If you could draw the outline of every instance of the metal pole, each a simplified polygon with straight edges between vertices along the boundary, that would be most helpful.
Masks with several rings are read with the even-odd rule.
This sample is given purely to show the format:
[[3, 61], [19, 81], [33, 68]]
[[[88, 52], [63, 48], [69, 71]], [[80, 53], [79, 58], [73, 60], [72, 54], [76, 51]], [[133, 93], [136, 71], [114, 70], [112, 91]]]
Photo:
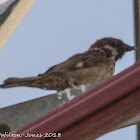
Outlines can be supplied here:
[[[135, 43], [137, 49], [136, 52], [136, 61], [139, 61], [140, 59], [140, 38], [139, 40], [140, 36], [140, 0], [134, 0], [134, 11], [135, 25], [135, 35], [134, 33], [135, 37], [135, 41], [136, 45]], [[140, 124], [138, 124], [137, 127], [137, 140], [140, 140]]]

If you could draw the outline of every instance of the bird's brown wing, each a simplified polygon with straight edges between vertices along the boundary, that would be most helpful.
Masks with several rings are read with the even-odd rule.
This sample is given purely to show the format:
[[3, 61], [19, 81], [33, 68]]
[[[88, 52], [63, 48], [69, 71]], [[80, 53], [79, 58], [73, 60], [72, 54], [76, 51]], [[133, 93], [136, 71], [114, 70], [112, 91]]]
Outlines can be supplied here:
[[105, 62], [109, 60], [106, 59], [106, 56], [104, 52], [98, 50], [94, 50], [92, 51], [88, 51], [82, 54], [77, 54], [73, 56], [64, 62], [61, 63], [52, 67], [47, 71], [43, 74], [41, 75], [45, 75], [45, 76], [51, 73], [58, 72], [68, 72], [80, 69], [87, 68], [100, 65], [102, 63], [107, 63]]

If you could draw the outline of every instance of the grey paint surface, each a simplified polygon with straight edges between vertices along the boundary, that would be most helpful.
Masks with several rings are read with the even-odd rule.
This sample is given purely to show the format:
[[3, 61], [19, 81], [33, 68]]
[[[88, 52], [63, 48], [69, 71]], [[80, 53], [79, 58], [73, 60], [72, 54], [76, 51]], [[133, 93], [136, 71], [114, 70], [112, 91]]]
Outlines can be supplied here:
[[10, 1], [6, 1], [5, 3], [0, 4], [0, 15], [5, 11], [6, 11], [10, 4], [11, 4], [17, 0], [8, 0]]
[[0, 25], [4, 23], [4, 22], [12, 11], [18, 2], [20, 0], [8, 0], [4, 2], [1, 2], [0, 0]]
[[[45, 97], [43, 97], [29, 101], [15, 105], [11, 106], [6, 108], [0, 109], [0, 121], [1, 123], [5, 123], [10, 127], [11, 131], [16, 130], [35, 120], [43, 115], [44, 115], [49, 112], [53, 110], [66, 102], [77, 96], [78, 96], [83, 93], [82, 92], [80, 89], [73, 89], [72, 91], [68, 90], [64, 92], [60, 92], [56, 94], [52, 94]], [[0, 125], [0, 129], [1, 131], [1, 127]]]

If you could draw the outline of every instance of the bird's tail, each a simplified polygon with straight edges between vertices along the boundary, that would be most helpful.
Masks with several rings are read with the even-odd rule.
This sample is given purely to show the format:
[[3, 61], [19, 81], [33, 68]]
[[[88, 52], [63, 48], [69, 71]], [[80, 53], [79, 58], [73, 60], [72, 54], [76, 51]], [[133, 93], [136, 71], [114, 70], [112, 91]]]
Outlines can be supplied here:
[[22, 86], [31, 87], [35, 87], [34, 84], [35, 84], [37, 88], [37, 84], [40, 80], [39, 81], [39, 77], [30, 77], [28, 78], [9, 78], [3, 82], [5, 83], [1, 85], [0, 84], [0, 88], [6, 88], [17, 87]]

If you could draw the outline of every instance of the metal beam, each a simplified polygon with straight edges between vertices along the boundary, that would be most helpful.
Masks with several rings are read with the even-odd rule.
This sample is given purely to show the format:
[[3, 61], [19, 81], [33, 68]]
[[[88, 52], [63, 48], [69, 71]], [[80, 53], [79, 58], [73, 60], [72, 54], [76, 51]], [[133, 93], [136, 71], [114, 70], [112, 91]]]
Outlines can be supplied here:
[[[135, 35], [134, 33], [135, 37], [135, 41], [137, 50], [136, 51], [136, 61], [139, 61], [140, 59], [140, 0], [134, 0], [134, 10], [135, 24]], [[137, 127], [137, 140], [140, 140], [140, 124], [138, 124]]]
[[90, 85], [85, 86], [83, 85], [73, 89], [68, 89], [64, 91], [53, 94], [43, 97], [32, 100], [18, 104], [4, 108], [0, 109], [0, 123], [2, 123], [2, 126], [0, 125], [0, 132], [5, 130], [1, 130], [3, 127], [3, 126], [5, 122], [5, 126], [8, 130], [7, 125], [9, 126], [11, 131], [13, 131], [22, 127], [33, 121], [47, 113], [53, 110], [61, 105], [86, 91], [90, 86]]

